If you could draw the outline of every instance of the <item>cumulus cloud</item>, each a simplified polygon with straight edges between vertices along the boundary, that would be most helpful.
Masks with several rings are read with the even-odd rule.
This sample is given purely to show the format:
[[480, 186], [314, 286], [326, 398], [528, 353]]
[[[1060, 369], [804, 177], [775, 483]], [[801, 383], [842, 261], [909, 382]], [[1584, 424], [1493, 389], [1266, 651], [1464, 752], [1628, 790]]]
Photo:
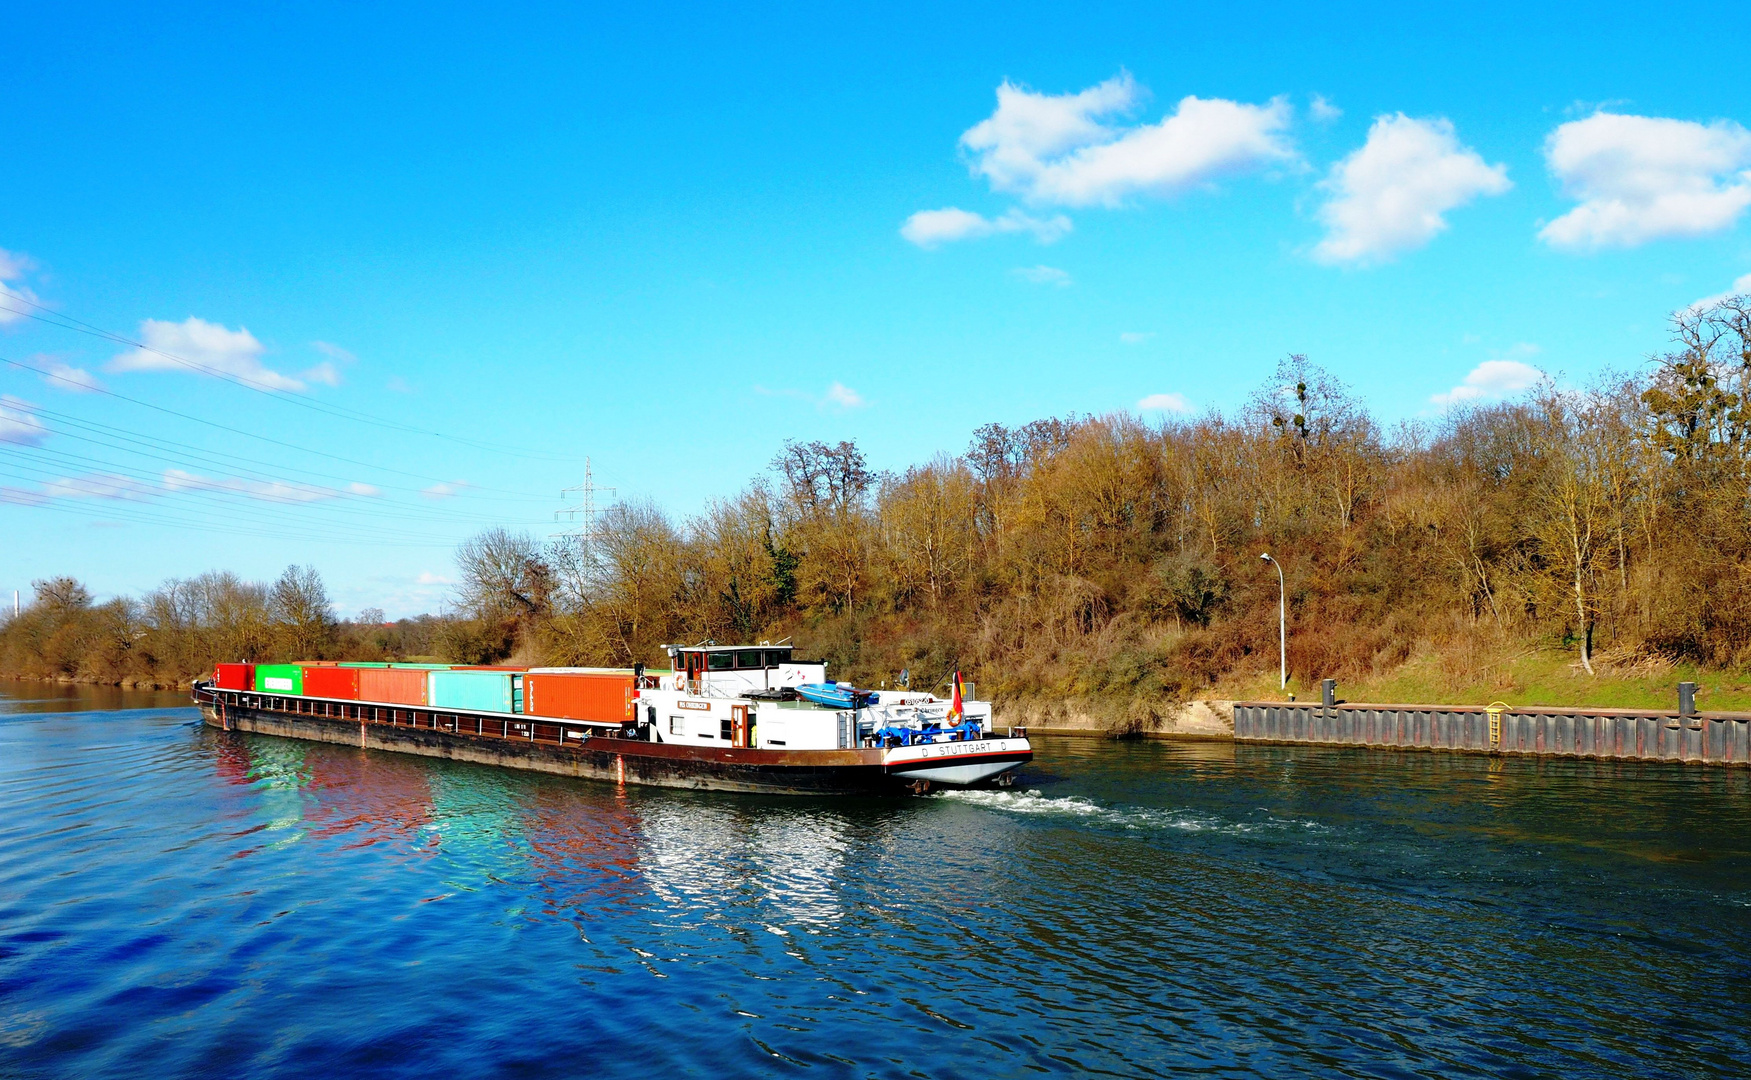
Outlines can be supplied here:
[[[1460, 384], [1447, 391], [1433, 395], [1430, 400], [1437, 406], [1448, 407], [1463, 403], [1484, 400], [1498, 400], [1533, 387], [1544, 377], [1544, 372], [1521, 360], [1497, 358], [1483, 362], [1466, 375]], [[1509, 352], [1532, 356], [1538, 351], [1535, 346], [1519, 345]]]
[[862, 408], [867, 404], [866, 400], [856, 391], [835, 380], [823, 397], [823, 404], [845, 409]]
[[35, 262], [23, 254], [0, 249], [0, 325], [24, 318], [24, 305], [17, 302], [35, 303], [37, 299], [34, 293], [21, 284], [21, 279], [35, 267]]
[[943, 243], [1010, 233], [1030, 233], [1040, 243], [1053, 243], [1071, 231], [1072, 224], [1069, 218], [1059, 214], [1049, 218], [1037, 218], [1013, 209], [994, 219], [969, 211], [948, 207], [936, 210], [919, 211], [907, 219], [900, 231], [903, 238], [921, 247], [932, 248]]
[[333, 362], [324, 361], [300, 373], [299, 378], [311, 382], [320, 383], [333, 387], [338, 387], [342, 381], [342, 377], [338, 368]]
[[1737, 278], [1728, 289], [1722, 292], [1696, 300], [1689, 307], [1694, 310], [1706, 309], [1730, 297], [1751, 295], [1751, 272]]
[[371, 485], [353, 484], [346, 490], [292, 481], [275, 480], [267, 481], [235, 477], [208, 478], [176, 469], [164, 471], [161, 488], [167, 492], [205, 492], [240, 495], [269, 502], [288, 503], [306, 503], [341, 498], [349, 494], [361, 495], [378, 493]]
[[1309, 115], [1316, 121], [1322, 123], [1330, 123], [1340, 118], [1344, 113], [1321, 94], [1313, 94], [1309, 106]]
[[1182, 394], [1170, 392], [1148, 395], [1137, 402], [1136, 407], [1140, 412], [1160, 411], [1178, 414], [1193, 412], [1193, 404]]
[[1040, 94], [1006, 80], [997, 90], [997, 107], [993, 114], [965, 132], [959, 142], [971, 154], [974, 173], [984, 176], [995, 190], [1016, 193], [1031, 202], [1072, 206], [1117, 205], [1131, 195], [1171, 196], [1228, 175], [1296, 158], [1285, 134], [1292, 115], [1287, 99], [1277, 98], [1263, 105], [1188, 96], [1178, 101], [1172, 113], [1155, 123], [1127, 124], [1120, 121], [1137, 107], [1143, 93], [1127, 72], [1076, 94]]
[[56, 389], [77, 393], [94, 392], [103, 388], [102, 384], [90, 371], [72, 366], [52, 357], [38, 356], [33, 358], [35, 365], [43, 370], [42, 382]]
[[56, 478], [40, 483], [36, 490], [8, 489], [14, 493], [29, 497], [24, 500], [38, 506], [54, 500], [83, 499], [114, 501], [144, 501], [175, 493], [212, 493], [237, 496], [277, 503], [307, 503], [349, 497], [381, 494], [374, 486], [357, 483], [341, 489], [292, 481], [251, 479], [238, 477], [208, 477], [170, 468], [155, 480], [102, 472]]
[[1015, 276], [1035, 284], [1050, 285], [1065, 287], [1072, 283], [1071, 275], [1065, 270], [1041, 264], [1036, 266], [1016, 268], [1010, 272]]
[[305, 389], [305, 382], [266, 367], [260, 360], [266, 348], [245, 328], [235, 330], [191, 316], [182, 323], [148, 319], [140, 324], [139, 338], [144, 347], [116, 356], [107, 368], [116, 372], [172, 370], [228, 375], [276, 390], [297, 391]]
[[1444, 215], [1482, 195], [1499, 195], [1510, 188], [1505, 165], [1490, 166], [1474, 151], [1458, 143], [1452, 123], [1445, 119], [1419, 120], [1398, 114], [1375, 119], [1364, 146], [1336, 164], [1322, 186], [1331, 196], [1318, 213], [1328, 232], [1312, 253], [1320, 262], [1365, 264], [1383, 261], [1401, 252], [1422, 247], [1448, 227]]
[[48, 439], [50, 432], [35, 414], [35, 405], [10, 396], [0, 396], [0, 443], [25, 446], [40, 446]]
[[442, 499], [455, 496], [470, 486], [467, 481], [458, 481], [450, 482], [439, 482], [421, 490], [422, 496], [431, 499]]
[[791, 399], [813, 405], [818, 409], [832, 408], [841, 410], [863, 408], [871, 404], [859, 392], [835, 380], [824, 394], [819, 395], [796, 388], [769, 388], [757, 385], [752, 389], [761, 396]]
[[1566, 193], [1580, 204], [1545, 226], [1538, 236], [1553, 247], [1578, 251], [1637, 246], [1655, 239], [1698, 236], [1729, 229], [1751, 202], [1751, 133], [1737, 123], [1724, 120], [1706, 124], [1663, 118], [1601, 113], [1561, 125], [1546, 139], [1546, 163]]

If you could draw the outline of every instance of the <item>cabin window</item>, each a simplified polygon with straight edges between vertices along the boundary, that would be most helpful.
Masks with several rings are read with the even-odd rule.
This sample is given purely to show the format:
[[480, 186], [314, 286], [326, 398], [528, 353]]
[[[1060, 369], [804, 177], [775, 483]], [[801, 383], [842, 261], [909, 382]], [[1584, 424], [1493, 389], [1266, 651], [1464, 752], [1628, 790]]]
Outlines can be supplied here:
[[720, 721], [719, 737], [726, 741], [733, 741], [733, 736], [732, 719], [725, 718]]
[[782, 651], [769, 651], [765, 653], [765, 666], [770, 667], [776, 667], [783, 666], [789, 663], [791, 654], [787, 649]]
[[671, 716], [669, 719], [669, 732], [673, 735], [682, 735], [686, 734], [686, 719], [681, 716]]
[[759, 669], [765, 666], [763, 660], [763, 654], [758, 650], [736, 652], [736, 668], [741, 669]]
[[731, 670], [733, 666], [734, 654], [729, 652], [719, 652], [707, 654], [709, 670], [715, 671], [726, 670]]

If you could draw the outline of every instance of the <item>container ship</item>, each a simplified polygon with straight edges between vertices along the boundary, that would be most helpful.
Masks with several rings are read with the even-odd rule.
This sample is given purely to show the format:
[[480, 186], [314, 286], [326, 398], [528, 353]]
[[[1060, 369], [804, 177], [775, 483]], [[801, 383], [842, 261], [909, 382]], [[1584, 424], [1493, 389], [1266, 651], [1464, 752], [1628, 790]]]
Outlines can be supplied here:
[[787, 646], [722, 645], [666, 646], [672, 669], [559, 668], [375, 663], [218, 664], [211, 680], [197, 683], [193, 693], [207, 724], [223, 728], [633, 784], [717, 790], [795, 794], [922, 794], [936, 787], [1007, 785], [1033, 752], [1024, 731], [995, 732], [990, 702], [977, 701], [956, 675], [948, 698], [903, 689], [873, 691], [827, 680], [825, 663], [795, 659]]

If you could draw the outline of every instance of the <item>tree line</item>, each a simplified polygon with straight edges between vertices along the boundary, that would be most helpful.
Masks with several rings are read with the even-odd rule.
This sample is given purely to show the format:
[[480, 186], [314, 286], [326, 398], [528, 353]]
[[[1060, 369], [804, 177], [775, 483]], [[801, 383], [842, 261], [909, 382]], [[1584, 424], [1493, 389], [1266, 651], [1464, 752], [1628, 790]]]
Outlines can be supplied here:
[[[1300, 681], [1389, 671], [1422, 654], [1459, 680], [1523, 649], [1565, 650], [1586, 674], [1657, 659], [1728, 669], [1751, 660], [1751, 299], [1732, 297], [1674, 315], [1672, 348], [1642, 369], [1576, 388], [1548, 380], [1513, 401], [1467, 403], [1439, 417], [1382, 428], [1351, 389], [1303, 356], [1290, 356], [1239, 410], [1151, 423], [1130, 415], [1064, 417], [978, 428], [965, 450], [894, 472], [875, 472], [855, 443], [790, 442], [748, 487], [682, 519], [640, 500], [610, 506], [584, 536], [547, 544], [508, 530], [488, 530], [459, 549], [459, 593], [419, 646], [445, 659], [619, 665], [662, 663], [664, 642], [791, 640], [850, 681], [891, 684], [904, 669], [920, 687], [962, 670], [997, 697], [1100, 700], [1120, 712], [1209, 691], [1276, 667], [1277, 576], [1258, 556], [1268, 550], [1287, 573], [1291, 672]], [[252, 641], [284, 654], [299, 622], [269, 594], [259, 606], [276, 630]], [[0, 635], [7, 671], [45, 654], [12, 623]], [[167, 601], [156, 594], [126, 609], [143, 627], [164, 625]], [[224, 605], [206, 599], [191, 625], [227, 625]], [[175, 584], [207, 597], [223, 574]], [[40, 591], [28, 617], [47, 627], [50, 603]], [[187, 656], [218, 647], [191, 633]]]

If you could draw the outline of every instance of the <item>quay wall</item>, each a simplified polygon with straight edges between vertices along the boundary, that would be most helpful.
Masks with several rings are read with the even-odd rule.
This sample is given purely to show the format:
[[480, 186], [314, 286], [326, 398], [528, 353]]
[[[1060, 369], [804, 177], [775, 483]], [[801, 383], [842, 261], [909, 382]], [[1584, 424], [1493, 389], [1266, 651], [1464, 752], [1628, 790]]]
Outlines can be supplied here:
[[1666, 712], [1558, 707], [1504, 707], [1336, 703], [1237, 702], [1234, 708], [1234, 736], [1237, 742], [1334, 745], [1406, 750], [1425, 750], [1744, 766], [1751, 764], [1751, 714]]

